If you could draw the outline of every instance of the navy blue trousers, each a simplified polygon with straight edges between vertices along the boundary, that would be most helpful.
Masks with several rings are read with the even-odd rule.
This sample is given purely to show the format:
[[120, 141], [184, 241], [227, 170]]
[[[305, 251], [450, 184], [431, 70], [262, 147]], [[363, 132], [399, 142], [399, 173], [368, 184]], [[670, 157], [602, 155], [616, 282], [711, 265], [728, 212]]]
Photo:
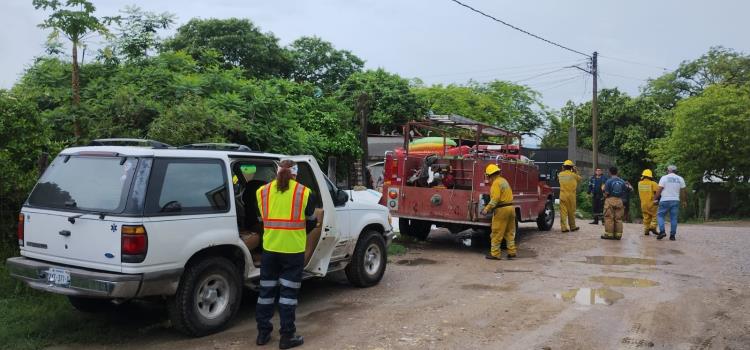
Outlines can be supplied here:
[[296, 332], [295, 319], [298, 292], [301, 286], [304, 258], [304, 253], [298, 253], [288, 254], [263, 251], [261, 261], [260, 286], [256, 310], [257, 331], [270, 333], [273, 329], [271, 321], [274, 314], [277, 297], [280, 319], [280, 334], [285, 335], [292, 335]]

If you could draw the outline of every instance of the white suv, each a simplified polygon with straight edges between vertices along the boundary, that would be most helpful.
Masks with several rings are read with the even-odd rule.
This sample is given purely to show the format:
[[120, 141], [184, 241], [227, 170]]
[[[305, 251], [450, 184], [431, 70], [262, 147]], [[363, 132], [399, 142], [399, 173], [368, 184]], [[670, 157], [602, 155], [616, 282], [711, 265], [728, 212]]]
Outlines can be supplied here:
[[94, 146], [67, 148], [51, 163], [32, 191], [19, 216], [18, 238], [22, 257], [9, 258], [6, 265], [11, 274], [36, 289], [67, 295], [74, 306], [83, 311], [93, 311], [132, 299], [153, 296], [166, 297], [171, 321], [177, 329], [197, 337], [220, 330], [237, 313], [244, 285], [255, 289], [259, 277], [260, 231], [262, 227], [258, 217], [255, 190], [274, 178], [279, 160], [288, 158], [299, 163], [298, 181], [312, 190], [320, 227], [311, 221], [304, 277], [322, 277], [331, 272], [344, 269], [351, 284], [360, 287], [373, 286], [381, 280], [387, 263], [386, 250], [394, 235], [387, 209], [371, 201], [355, 200], [353, 193], [337, 189], [323, 173], [312, 156], [287, 156], [249, 151], [244, 145], [204, 144], [175, 149], [157, 142], [148, 143], [153, 147], [112, 146], [123, 140], [97, 140]]

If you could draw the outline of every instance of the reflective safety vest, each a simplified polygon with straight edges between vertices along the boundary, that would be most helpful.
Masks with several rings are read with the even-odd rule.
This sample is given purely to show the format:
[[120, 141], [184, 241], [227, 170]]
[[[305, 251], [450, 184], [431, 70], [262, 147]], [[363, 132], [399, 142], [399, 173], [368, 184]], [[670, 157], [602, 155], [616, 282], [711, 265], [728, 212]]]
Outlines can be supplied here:
[[306, 236], [305, 209], [310, 192], [308, 188], [293, 180], [289, 181], [289, 189], [283, 193], [278, 191], [276, 179], [270, 183], [258, 189], [256, 195], [264, 227], [263, 240], [263, 250], [281, 253], [301, 253], [305, 251], [306, 243]]

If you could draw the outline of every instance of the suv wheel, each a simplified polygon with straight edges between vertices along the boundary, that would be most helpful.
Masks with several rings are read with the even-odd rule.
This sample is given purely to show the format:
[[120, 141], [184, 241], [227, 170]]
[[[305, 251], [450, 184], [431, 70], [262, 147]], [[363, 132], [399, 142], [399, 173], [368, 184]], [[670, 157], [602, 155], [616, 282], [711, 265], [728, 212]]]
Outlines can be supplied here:
[[553, 226], [555, 217], [553, 201], [548, 200], [545, 205], [545, 207], [542, 213], [540, 213], [537, 219], [537, 225], [539, 230], [544, 231], [549, 231]]
[[378, 232], [373, 230], [369, 230], [360, 235], [352, 259], [345, 269], [346, 276], [350, 283], [358, 287], [369, 287], [378, 284], [384, 275], [387, 261], [387, 253], [383, 236]]
[[219, 257], [212, 257], [200, 261], [188, 267], [183, 275], [176, 294], [168, 301], [168, 311], [173, 327], [182, 332], [194, 336], [202, 336], [221, 330], [229, 322], [239, 309], [242, 293], [241, 275], [236, 266], [227, 259]]
[[423, 220], [410, 219], [406, 218], [399, 218], [399, 229], [402, 233], [416, 238], [420, 240], [426, 240], [429, 235], [432, 226], [432, 222]]

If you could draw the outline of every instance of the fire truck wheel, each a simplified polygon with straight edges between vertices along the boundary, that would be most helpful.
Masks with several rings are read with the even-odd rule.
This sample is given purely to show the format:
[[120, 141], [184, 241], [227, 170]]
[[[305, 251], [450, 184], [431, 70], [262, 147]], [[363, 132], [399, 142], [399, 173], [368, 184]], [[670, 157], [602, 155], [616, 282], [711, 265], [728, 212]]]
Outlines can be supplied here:
[[544, 231], [549, 231], [553, 227], [555, 215], [553, 201], [548, 200], [542, 213], [540, 213], [537, 219], [537, 225], [539, 230]]
[[399, 228], [402, 233], [416, 238], [420, 240], [426, 240], [431, 230], [432, 223], [429, 221], [419, 220], [404, 218], [399, 218]]

